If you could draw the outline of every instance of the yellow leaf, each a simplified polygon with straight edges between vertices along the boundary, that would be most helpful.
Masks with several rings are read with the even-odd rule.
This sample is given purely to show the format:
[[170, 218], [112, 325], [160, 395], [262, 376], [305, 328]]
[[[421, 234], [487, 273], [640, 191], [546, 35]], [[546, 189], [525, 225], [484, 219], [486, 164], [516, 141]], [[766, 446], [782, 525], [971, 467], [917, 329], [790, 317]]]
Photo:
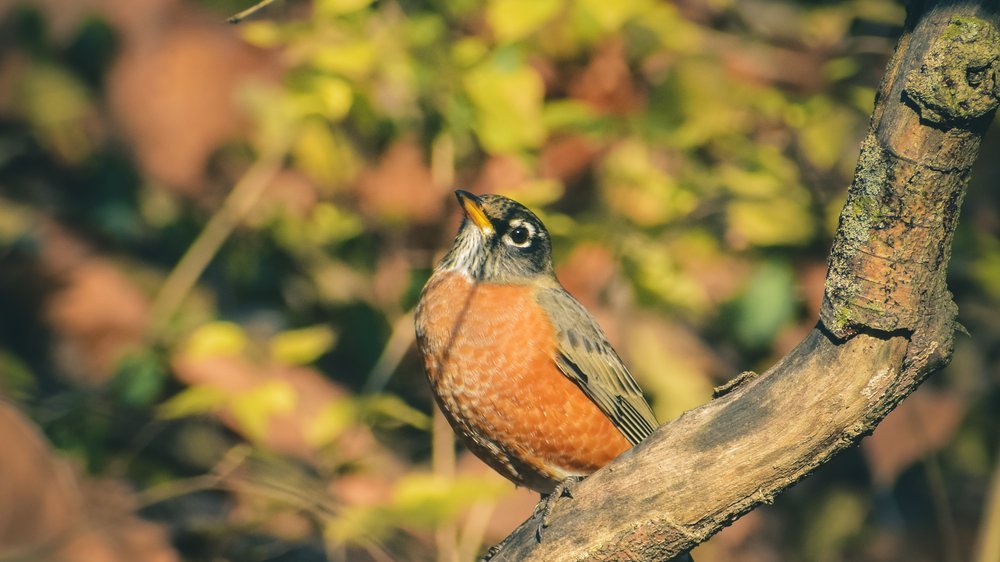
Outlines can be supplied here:
[[325, 45], [313, 52], [310, 59], [313, 65], [322, 70], [343, 75], [350, 78], [359, 80], [369, 75], [377, 59], [377, 53], [374, 44], [370, 41], [355, 41], [351, 42], [333, 45]]
[[425, 473], [410, 473], [401, 478], [396, 485], [392, 502], [392, 512], [402, 519], [412, 524], [430, 525], [454, 517], [463, 509], [477, 502], [497, 499], [511, 490], [510, 484], [498, 478], [470, 476], [451, 478], [439, 474]]
[[809, 209], [803, 204], [787, 198], [774, 198], [759, 200], [739, 200], [731, 202], [726, 209], [727, 220], [729, 227], [727, 235], [738, 245], [746, 244], [758, 246], [791, 245], [802, 245], [812, 238], [815, 228]]
[[317, 326], [281, 332], [273, 337], [269, 343], [271, 357], [278, 362], [291, 365], [302, 365], [311, 363], [317, 359], [332, 348], [337, 339], [336, 335], [330, 327], [325, 325], [317, 325]]
[[242, 36], [244, 40], [253, 45], [263, 48], [270, 48], [278, 46], [284, 41], [280, 28], [273, 22], [267, 21], [254, 21], [247, 22], [240, 26], [242, 29]]
[[516, 41], [526, 37], [538, 29], [555, 16], [563, 5], [563, 0], [492, 0], [486, 7], [486, 17], [499, 43], [507, 43]]
[[321, 203], [316, 206], [310, 219], [311, 226], [315, 231], [315, 241], [324, 244], [346, 240], [358, 235], [363, 231], [364, 225], [359, 217], [330, 203]]
[[486, 150], [493, 153], [506, 153], [540, 146], [545, 139], [546, 133], [542, 118], [542, 106], [544, 94], [544, 86], [541, 79], [532, 68], [522, 65], [507, 69], [491, 63], [484, 63], [474, 68], [465, 77], [465, 88], [475, 109], [474, 129], [480, 141]]
[[640, 238], [636, 236], [626, 241], [623, 251], [634, 269], [633, 278], [639, 287], [664, 303], [682, 310], [700, 311], [705, 309], [709, 300], [704, 287], [694, 279], [682, 271], [664, 241]]
[[309, 445], [315, 448], [321, 448], [334, 442], [349, 427], [358, 421], [358, 410], [356, 404], [347, 398], [336, 401], [323, 409], [311, 422], [306, 431], [306, 440]]
[[704, 52], [703, 39], [705, 29], [682, 16], [673, 4], [658, 2], [643, 9], [640, 17], [636, 18], [636, 24], [646, 28], [656, 34], [658, 41], [664, 50], [670, 52], [678, 54], [699, 55]]
[[169, 419], [198, 415], [216, 411], [228, 402], [228, 395], [220, 389], [207, 386], [192, 386], [182, 391], [159, 406], [157, 410], [157, 415], [162, 418]]
[[273, 415], [288, 413], [294, 411], [298, 403], [298, 392], [285, 380], [272, 380], [261, 384], [250, 390], [232, 398], [230, 402], [230, 410], [238, 425], [250, 440], [257, 441], [263, 441], [266, 437], [270, 419]]
[[561, 198], [564, 192], [564, 187], [562, 183], [555, 179], [538, 178], [528, 181], [517, 186], [511, 186], [512, 189], [498, 189], [499, 193], [515, 199], [530, 208], [537, 208], [554, 202]]
[[337, 16], [361, 10], [371, 4], [373, 0], [316, 0], [314, 3], [314, 12], [316, 16]]
[[662, 422], [674, 419], [684, 412], [705, 402], [711, 398], [712, 386], [703, 369], [704, 361], [699, 361], [701, 357], [694, 358], [671, 345], [665, 345], [659, 338], [664, 332], [654, 330], [650, 322], [640, 322], [632, 323], [628, 332], [631, 366], [644, 388], [651, 392], [655, 398], [653, 405], [658, 419]]
[[451, 58], [457, 66], [465, 68], [469, 67], [480, 62], [489, 51], [489, 48], [483, 40], [475, 37], [465, 37], [455, 42], [451, 48]]
[[866, 531], [866, 524], [871, 507], [868, 500], [858, 492], [842, 488], [836, 488], [825, 497], [819, 499], [809, 513], [807, 520], [800, 523], [803, 527], [802, 550], [804, 560], [836, 560], [838, 553], [843, 551], [846, 545], [854, 541]]
[[350, 85], [344, 80], [330, 76], [324, 76], [313, 81], [313, 89], [322, 109], [322, 115], [331, 120], [338, 120], [346, 116], [352, 106], [353, 98], [353, 91]]
[[203, 325], [198, 328], [187, 338], [181, 353], [182, 357], [193, 359], [198, 359], [212, 357], [237, 356], [243, 353], [248, 343], [248, 339], [241, 326], [232, 322], [218, 321]]
[[324, 186], [336, 188], [352, 180], [358, 171], [357, 158], [349, 145], [335, 134], [330, 125], [324, 119], [314, 118], [304, 122], [294, 143], [292, 153], [296, 165], [312, 179]]
[[649, 148], [635, 140], [622, 142], [602, 163], [600, 173], [602, 193], [610, 208], [616, 213], [627, 217], [637, 224], [644, 226], [660, 225], [684, 216], [695, 208], [698, 199], [691, 192], [680, 187], [676, 179], [654, 163]]
[[364, 401], [364, 407], [367, 413], [394, 420], [417, 428], [426, 430], [430, 428], [430, 418], [427, 414], [413, 408], [397, 396], [386, 394], [374, 396]]
[[91, 153], [94, 141], [92, 132], [88, 130], [87, 120], [93, 109], [86, 86], [74, 75], [54, 65], [38, 64], [28, 66], [20, 74], [13, 76], [12, 85], [7, 87], [11, 91], [14, 102], [22, 115], [31, 124], [33, 133], [39, 142], [68, 162], [78, 162]]
[[653, 3], [649, 0], [617, 0], [613, 1], [599, 0], [577, 0], [577, 5], [596, 21], [603, 31], [610, 32], [619, 29], [624, 23], [648, 10]]
[[382, 506], [355, 506], [345, 506], [337, 511], [337, 515], [326, 520], [323, 527], [323, 538], [326, 543], [333, 546], [338, 546], [358, 542], [371, 538], [377, 539], [386, 535], [394, 524]]
[[[803, 152], [813, 165], [821, 169], [831, 169], [849, 152], [852, 156], [856, 154], [854, 134], [861, 129], [860, 116], [856, 113], [822, 98], [816, 98], [807, 103], [807, 119], [799, 133]], [[846, 150], [850, 146], [850, 151]]]

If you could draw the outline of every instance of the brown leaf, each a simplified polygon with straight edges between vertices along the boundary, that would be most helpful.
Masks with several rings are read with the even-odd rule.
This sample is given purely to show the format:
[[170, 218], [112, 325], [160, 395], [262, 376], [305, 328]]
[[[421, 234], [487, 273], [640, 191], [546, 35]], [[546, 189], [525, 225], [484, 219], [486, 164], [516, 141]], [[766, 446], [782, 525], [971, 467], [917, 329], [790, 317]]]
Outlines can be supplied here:
[[512, 155], [494, 155], [487, 160], [480, 169], [471, 191], [478, 194], [508, 192], [513, 188], [524, 184], [532, 178], [532, 173], [522, 160]]
[[283, 213], [292, 217], [305, 219], [316, 206], [319, 197], [316, 187], [311, 181], [302, 174], [296, 171], [284, 170], [277, 175], [268, 187], [264, 190], [250, 215], [245, 222], [254, 225], [258, 225], [273, 217], [278, 213]]
[[559, 264], [557, 271], [559, 280], [567, 290], [588, 309], [596, 309], [599, 304], [599, 297], [601, 293], [611, 282], [618, 269], [616, 260], [608, 249], [600, 245], [592, 243], [581, 243], [574, 248], [568, 257]]
[[730, 562], [780, 562], [785, 559], [776, 547], [782, 542], [769, 535], [769, 519], [763, 510], [755, 510], [739, 518], [692, 552], [692, 557], [696, 560], [716, 560]]
[[79, 382], [99, 383], [107, 381], [114, 373], [115, 365], [124, 353], [141, 343], [149, 318], [149, 302], [145, 295], [112, 263], [102, 258], [91, 258], [65, 272], [60, 278], [64, 286], [47, 301], [45, 315], [51, 327], [58, 335], [55, 354], [62, 370]]
[[563, 181], [575, 179], [584, 173], [592, 164], [600, 152], [600, 148], [595, 143], [580, 135], [568, 135], [549, 142], [543, 149], [539, 163], [539, 169], [542, 176]]
[[425, 162], [419, 145], [411, 139], [404, 139], [395, 142], [381, 158], [377, 166], [362, 173], [357, 186], [357, 195], [362, 212], [381, 221], [393, 223], [425, 223], [439, 219], [443, 211], [444, 191], [434, 184], [431, 173]]
[[862, 441], [862, 450], [867, 460], [875, 483], [880, 486], [891, 486], [902, 472], [916, 462], [941, 449], [951, 441], [966, 412], [966, 399], [952, 392], [921, 386], [885, 418], [870, 437]]
[[111, 109], [130, 141], [131, 146], [144, 170], [171, 188], [190, 195], [201, 190], [208, 158], [224, 140], [236, 137], [242, 130], [244, 118], [239, 108], [236, 95], [241, 87], [251, 79], [263, 80], [270, 60], [264, 53], [248, 46], [222, 27], [211, 25], [177, 25], [145, 36], [133, 43], [117, 58], [108, 78], [108, 94]]
[[0, 401], [0, 448], [5, 452], [0, 457], [0, 496], [5, 499], [0, 504], [0, 558], [49, 562], [127, 562], [137, 560], [156, 562], [175, 562], [179, 560], [162, 527], [135, 517], [131, 492], [121, 483], [110, 479], [97, 481], [77, 475], [66, 462], [54, 456], [48, 444], [34, 426], [10, 404]]
[[631, 70], [625, 58], [624, 41], [618, 36], [598, 48], [588, 66], [570, 82], [569, 91], [570, 95], [589, 104], [599, 111], [615, 114], [629, 113], [640, 108], [644, 101], [634, 82]]
[[373, 278], [371, 282], [374, 295], [377, 301], [385, 308], [391, 309], [399, 306], [404, 293], [410, 286], [410, 275], [411, 271], [410, 262], [404, 253], [392, 249], [380, 255]]
[[[171, 363], [177, 378], [186, 384], [220, 389], [226, 396], [235, 396], [246, 393], [271, 381], [281, 381], [290, 385], [295, 397], [295, 406], [292, 412], [278, 412], [268, 415], [263, 443], [271, 450], [309, 460], [314, 459], [317, 451], [308, 439], [313, 425], [327, 407], [348, 396], [347, 391], [312, 368], [270, 364], [258, 365], [242, 357], [178, 357]], [[340, 455], [349, 458], [358, 458], [376, 454], [376, 443], [368, 428], [356, 426], [348, 429], [337, 442]], [[245, 433], [245, 428], [238, 423], [232, 412], [226, 409], [219, 416], [224, 423], [238, 433]]]

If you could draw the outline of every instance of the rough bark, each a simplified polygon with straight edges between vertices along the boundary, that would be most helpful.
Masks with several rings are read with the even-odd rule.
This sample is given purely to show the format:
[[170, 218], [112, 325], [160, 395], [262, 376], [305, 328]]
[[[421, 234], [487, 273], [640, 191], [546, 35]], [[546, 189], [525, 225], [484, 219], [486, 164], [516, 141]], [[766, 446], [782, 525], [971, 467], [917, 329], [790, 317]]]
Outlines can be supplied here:
[[536, 537], [537, 516], [516, 529], [493, 561], [666, 560], [699, 544], [755, 506], [766, 502], [866, 435], [926, 377], [950, 361], [957, 309], [946, 286], [945, 275], [959, 208], [982, 137], [993, 118], [1000, 95], [1000, 43], [997, 30], [997, 2], [988, 0], [978, 4], [952, 3], [912, 7], [907, 27], [887, 68], [829, 260], [825, 297], [817, 327], [790, 353], [766, 373], [743, 382], [719, 398], [680, 417], [573, 489], [573, 497], [556, 503], [540, 542]]

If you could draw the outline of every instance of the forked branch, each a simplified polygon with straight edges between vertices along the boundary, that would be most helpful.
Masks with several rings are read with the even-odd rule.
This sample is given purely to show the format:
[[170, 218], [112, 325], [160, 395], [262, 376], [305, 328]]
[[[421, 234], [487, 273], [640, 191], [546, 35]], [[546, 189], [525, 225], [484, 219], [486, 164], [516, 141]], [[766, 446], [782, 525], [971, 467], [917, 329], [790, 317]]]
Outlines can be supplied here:
[[666, 560], [697, 545], [757, 505], [769, 501], [868, 433], [931, 373], [950, 361], [957, 310], [944, 281], [958, 212], [982, 138], [995, 113], [1000, 95], [1000, 43], [995, 0], [978, 3], [945, 3], [926, 7], [915, 1], [905, 31], [888, 66], [831, 252], [823, 306], [817, 327], [798, 346], [769, 371], [663, 427], [643, 443], [574, 488], [573, 498], [554, 510], [541, 542], [535, 537], [538, 521], [529, 520], [514, 532], [493, 561]]

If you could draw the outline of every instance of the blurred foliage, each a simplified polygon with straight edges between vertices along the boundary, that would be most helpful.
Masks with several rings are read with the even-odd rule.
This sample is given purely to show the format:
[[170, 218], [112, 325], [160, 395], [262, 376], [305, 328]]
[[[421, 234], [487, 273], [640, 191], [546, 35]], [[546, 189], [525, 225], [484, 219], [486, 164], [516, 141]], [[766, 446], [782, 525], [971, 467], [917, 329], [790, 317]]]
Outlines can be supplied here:
[[[597, 315], [665, 421], [709, 399], [711, 388], [745, 369], [765, 369], [798, 342], [817, 319], [828, 248], [879, 81], [905, 14], [893, 1], [656, 0], [326, 0], [277, 2], [237, 28], [220, 22], [248, 5], [234, 0], [162, 0], [155, 2], [37, 0], [0, 6], [0, 392], [37, 422], [60, 453], [77, 460], [90, 476], [126, 481], [137, 491], [143, 515], [166, 526], [181, 557], [192, 560], [448, 560], [470, 558], [530, 513], [534, 495], [509, 485], [460, 449], [454, 463], [447, 435], [434, 435], [433, 405], [412, 345], [412, 308], [436, 258], [447, 245], [459, 220], [450, 189], [505, 193], [533, 207], [550, 228], [562, 283]], [[940, 560], [969, 557], [999, 441], [1000, 255], [996, 159], [985, 157], [975, 171], [955, 246], [950, 282], [972, 339], [960, 340], [953, 365], [906, 402], [863, 447], [846, 453], [767, 508], [752, 513], [699, 548], [697, 560]], [[983, 154], [997, 153], [997, 135], [987, 138]], [[196, 244], [215, 228], [217, 245]], [[198, 281], [189, 291], [177, 273]]]

